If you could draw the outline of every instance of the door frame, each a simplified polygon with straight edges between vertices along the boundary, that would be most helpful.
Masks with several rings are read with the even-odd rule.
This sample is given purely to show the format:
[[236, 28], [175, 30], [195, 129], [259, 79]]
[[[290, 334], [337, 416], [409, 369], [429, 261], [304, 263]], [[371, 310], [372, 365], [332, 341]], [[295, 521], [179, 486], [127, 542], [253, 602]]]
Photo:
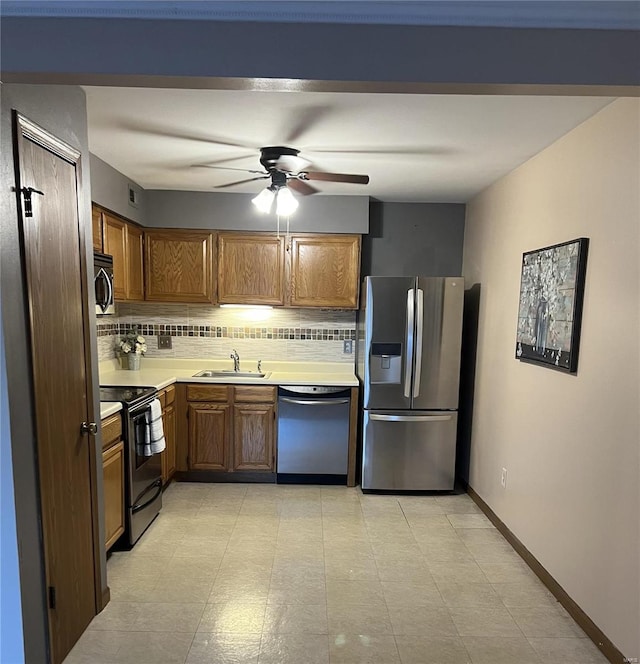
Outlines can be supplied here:
[[[21, 255], [20, 259], [23, 282], [25, 286], [26, 321], [27, 326], [26, 343], [30, 360], [33, 353], [32, 331], [33, 319], [28, 293], [27, 268], [25, 258], [25, 244], [24, 228], [26, 215], [21, 188], [29, 184], [21, 181], [20, 165], [23, 160], [23, 140], [29, 140], [58, 156], [74, 166], [75, 170], [78, 229], [78, 242], [80, 262], [80, 285], [82, 300], [83, 343], [84, 347], [86, 404], [88, 421], [99, 423], [100, 419], [94, 407], [92, 375], [93, 369], [90, 329], [92, 322], [89, 313], [89, 299], [87, 274], [88, 266], [86, 248], [86, 226], [83, 222], [84, 217], [82, 205], [83, 195], [83, 164], [81, 152], [14, 109], [12, 113], [16, 204]], [[101, 536], [102, 526], [99, 510], [101, 483], [98, 478], [99, 466], [96, 451], [100, 446], [101, 436], [90, 436], [92, 449], [89, 455], [89, 478], [91, 498], [91, 515], [95, 614], [99, 613], [109, 601], [109, 589], [102, 590], [104, 547]], [[43, 565], [42, 574], [46, 580], [47, 544], [40, 518], [39, 527]], [[31, 404], [35, 404], [34, 367], [30, 362], [29, 388]], [[35, 463], [38, 486], [38, 509], [42, 515], [42, 501], [39, 463]], [[47, 608], [48, 639], [47, 652], [50, 661], [52, 655], [50, 614]], [[31, 423], [37, 455], [37, 424], [35, 420], [35, 409], [30, 409]]]

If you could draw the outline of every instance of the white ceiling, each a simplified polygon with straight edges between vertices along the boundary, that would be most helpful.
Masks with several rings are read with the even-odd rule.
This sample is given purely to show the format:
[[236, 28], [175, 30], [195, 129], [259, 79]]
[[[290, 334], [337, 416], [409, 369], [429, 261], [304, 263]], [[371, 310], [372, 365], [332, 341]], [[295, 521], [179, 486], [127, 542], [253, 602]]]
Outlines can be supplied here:
[[187, 90], [140, 88], [87, 87], [90, 151], [146, 189], [163, 189], [255, 193], [265, 186], [264, 180], [218, 190], [214, 187], [253, 176], [248, 173], [192, 167], [196, 164], [216, 162], [218, 166], [258, 170], [260, 146], [284, 145], [296, 148], [313, 163], [308, 169], [370, 175], [369, 186], [318, 182], [321, 193], [337, 195], [367, 195], [384, 201], [433, 202], [465, 202], [600, 110], [613, 99], [598, 97], [443, 95], [306, 92], [277, 92], [234, 90]]

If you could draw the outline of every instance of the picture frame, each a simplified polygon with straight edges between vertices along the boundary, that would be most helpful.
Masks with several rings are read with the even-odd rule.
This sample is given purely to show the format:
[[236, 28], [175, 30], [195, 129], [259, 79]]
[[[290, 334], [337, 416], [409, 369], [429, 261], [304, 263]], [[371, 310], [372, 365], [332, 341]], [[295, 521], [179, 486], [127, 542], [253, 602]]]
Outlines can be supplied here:
[[579, 347], [589, 238], [578, 238], [569, 241], [524, 253], [522, 259], [517, 333], [515, 358], [523, 362], [537, 364], [572, 374], [577, 373]]

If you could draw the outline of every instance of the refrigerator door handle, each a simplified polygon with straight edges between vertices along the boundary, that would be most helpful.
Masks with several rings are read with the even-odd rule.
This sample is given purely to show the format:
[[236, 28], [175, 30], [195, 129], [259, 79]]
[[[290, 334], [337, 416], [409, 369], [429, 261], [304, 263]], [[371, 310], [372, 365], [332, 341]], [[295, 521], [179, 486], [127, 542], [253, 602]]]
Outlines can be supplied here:
[[452, 415], [410, 415], [406, 416], [400, 415], [392, 415], [370, 414], [369, 419], [374, 421], [397, 422], [425, 422], [448, 421], [452, 419]]
[[407, 308], [406, 331], [406, 352], [405, 365], [404, 388], [404, 397], [411, 398], [411, 379], [413, 364], [414, 332], [415, 313], [414, 310], [414, 289], [407, 290]]
[[415, 351], [416, 356], [413, 387], [413, 397], [419, 396], [420, 390], [421, 375], [422, 355], [424, 320], [424, 291], [418, 287], [416, 301], [416, 328]]

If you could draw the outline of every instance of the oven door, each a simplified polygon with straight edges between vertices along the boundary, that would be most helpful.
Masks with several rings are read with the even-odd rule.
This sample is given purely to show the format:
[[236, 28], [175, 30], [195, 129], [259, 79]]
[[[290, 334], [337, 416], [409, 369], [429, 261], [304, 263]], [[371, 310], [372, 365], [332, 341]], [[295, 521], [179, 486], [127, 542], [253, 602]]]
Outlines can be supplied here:
[[149, 403], [129, 412], [128, 433], [128, 462], [129, 480], [127, 488], [127, 528], [128, 546], [132, 547], [158, 514], [162, 506], [161, 456], [157, 454], [146, 456], [144, 452], [148, 434], [146, 416], [150, 409]]
[[150, 404], [129, 414], [129, 437], [130, 481], [129, 506], [133, 507], [138, 504], [143, 495], [148, 492], [148, 488], [161, 477], [161, 458], [159, 453], [148, 456], [144, 454], [145, 445], [147, 441], [148, 431], [146, 416], [150, 409]]

